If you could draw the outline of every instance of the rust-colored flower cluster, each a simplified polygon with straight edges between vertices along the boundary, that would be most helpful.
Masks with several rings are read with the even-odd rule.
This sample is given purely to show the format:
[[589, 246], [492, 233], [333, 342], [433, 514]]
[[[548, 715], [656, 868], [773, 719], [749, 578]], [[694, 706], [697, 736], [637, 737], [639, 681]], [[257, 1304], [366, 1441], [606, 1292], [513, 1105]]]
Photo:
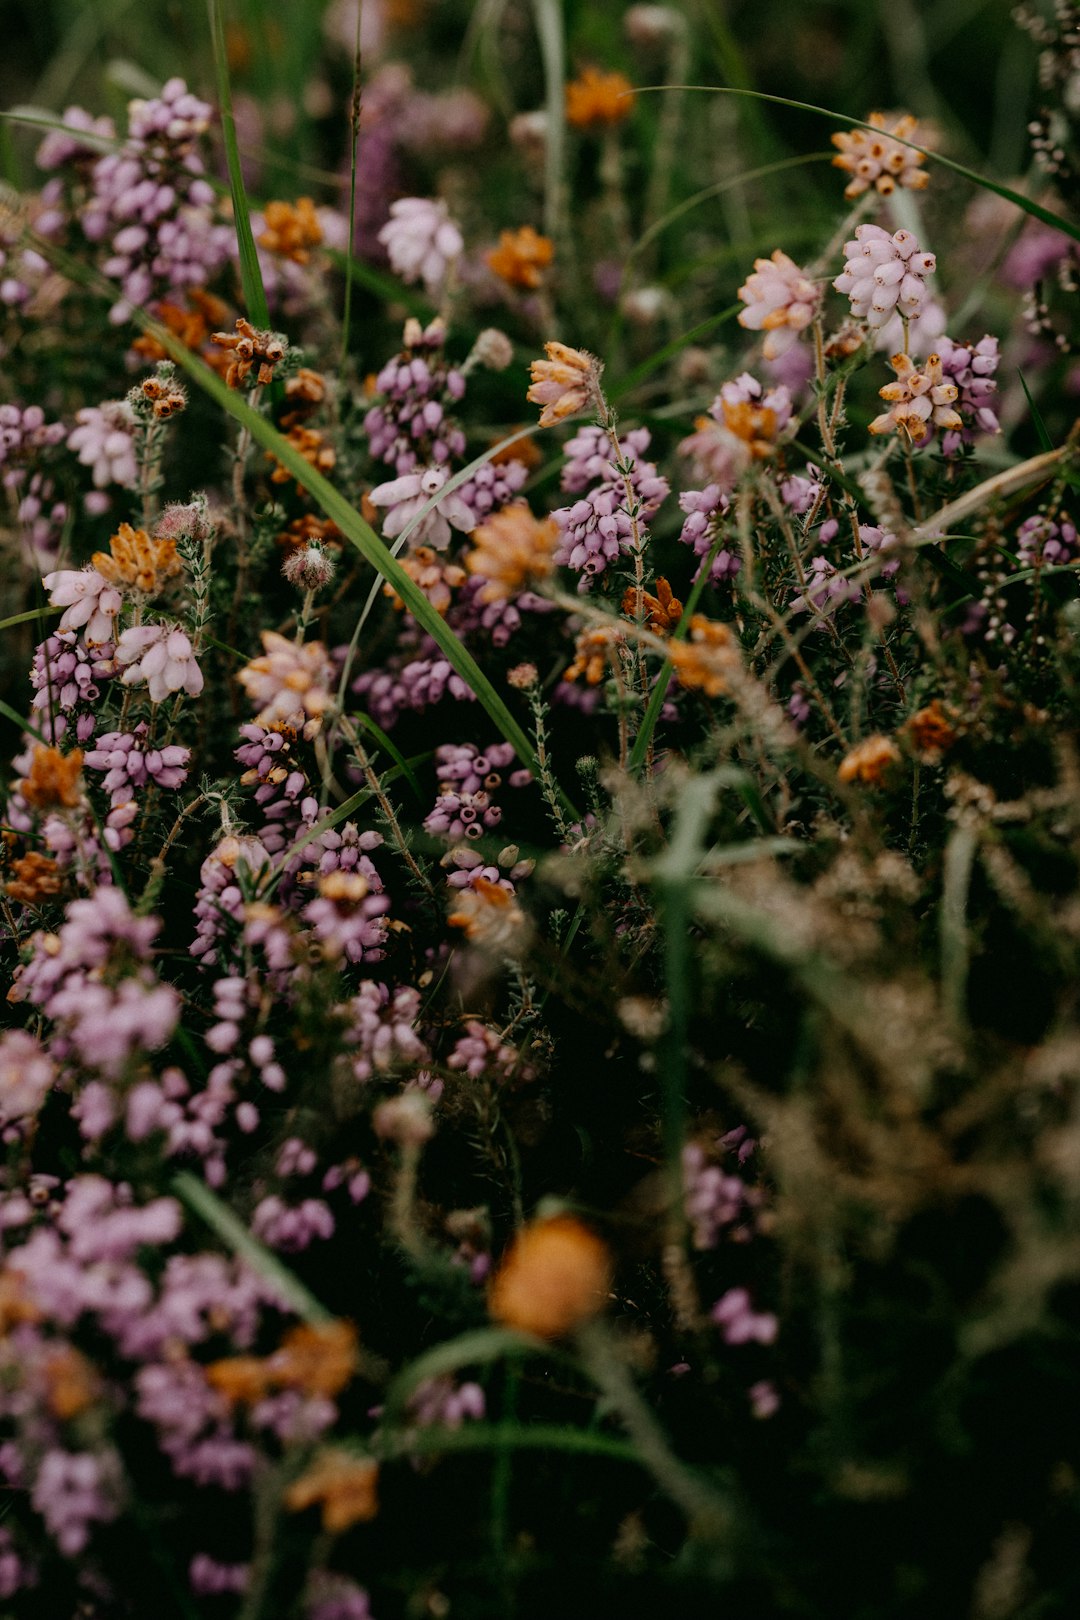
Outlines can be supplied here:
[[920, 191], [929, 184], [929, 175], [922, 167], [925, 155], [902, 142], [913, 140], [918, 122], [909, 114], [890, 120], [882, 113], [872, 112], [867, 120], [873, 130], [854, 129], [832, 133], [831, 141], [839, 150], [832, 164], [853, 176], [843, 192], [847, 199], [856, 199], [872, 188], [885, 198], [899, 187]]
[[622, 633], [610, 627], [593, 625], [587, 628], [577, 636], [575, 644], [575, 657], [564, 672], [563, 679], [572, 683], [583, 678], [588, 685], [597, 685], [605, 678], [619, 647], [625, 641]]
[[530, 224], [515, 231], [505, 230], [501, 232], [499, 245], [486, 254], [486, 263], [495, 274], [509, 285], [535, 290], [542, 284], [544, 270], [551, 264], [554, 253], [554, 245], [551, 239], [538, 233]]
[[930, 762], [936, 761], [955, 744], [957, 737], [954, 719], [936, 697], [930, 703], [913, 714], [902, 728], [917, 753]]
[[267, 1357], [239, 1356], [224, 1358], [208, 1365], [205, 1370], [206, 1381], [232, 1404], [252, 1405], [276, 1391], [294, 1390], [307, 1395], [332, 1398], [342, 1391], [355, 1375], [358, 1356], [358, 1342], [356, 1328], [347, 1321], [336, 1320], [323, 1323], [297, 1325], [287, 1332], [279, 1349]]
[[[336, 451], [325, 434], [317, 429], [297, 424], [289, 428], [285, 436], [290, 444], [316, 472], [326, 473], [332, 470], [336, 462]], [[270, 476], [273, 483], [286, 483], [295, 475], [268, 451], [267, 458], [275, 463]]]
[[362, 1457], [339, 1448], [325, 1447], [318, 1452], [311, 1466], [290, 1485], [285, 1494], [285, 1505], [290, 1512], [301, 1512], [312, 1506], [320, 1506], [323, 1529], [330, 1535], [340, 1534], [356, 1523], [368, 1521], [376, 1516], [378, 1509], [377, 1487], [378, 1465], [373, 1459]]
[[301, 197], [293, 204], [285, 201], [275, 200], [268, 203], [264, 209], [265, 228], [258, 238], [259, 244], [268, 250], [299, 264], [306, 264], [310, 258], [310, 250], [322, 243], [324, 233], [311, 197]]
[[481, 602], [488, 603], [509, 598], [550, 576], [554, 567], [554, 556], [559, 540], [558, 526], [553, 518], [537, 520], [524, 502], [515, 502], [490, 516], [474, 530], [472, 535], [473, 549], [465, 558], [465, 566], [471, 574], [482, 577], [485, 582], [478, 593]]
[[168, 381], [158, 377], [151, 377], [144, 380], [141, 386], [141, 394], [151, 404], [153, 416], [158, 420], [166, 420], [184, 410], [187, 404], [187, 396], [185, 391], [176, 381]]
[[182, 573], [182, 563], [178, 554], [175, 540], [171, 538], [151, 538], [144, 529], [134, 529], [129, 523], [121, 523], [117, 532], [111, 537], [108, 552], [95, 552], [92, 559], [94, 567], [109, 584], [152, 595], [161, 591], [167, 582]]
[[81, 776], [84, 755], [81, 749], [75, 749], [65, 755], [53, 747], [35, 743], [29, 775], [18, 782], [18, 790], [29, 805], [40, 810], [76, 808], [80, 804], [82, 791]]
[[526, 397], [530, 402], [542, 405], [540, 426], [551, 426], [581, 411], [589, 404], [596, 406], [600, 403], [599, 385], [600, 363], [585, 351], [575, 350], [555, 340], [545, 344], [546, 360], [534, 360], [531, 365], [531, 385]]
[[5, 887], [8, 898], [20, 904], [36, 905], [57, 895], [63, 889], [63, 878], [55, 861], [37, 851], [31, 851], [11, 862], [10, 875], [6, 880]]
[[672, 642], [669, 653], [679, 684], [686, 688], [702, 690], [708, 697], [721, 696], [729, 690], [730, 681], [740, 662], [737, 640], [727, 625], [697, 614], [690, 618], [688, 642]]
[[[401, 559], [401, 567], [425, 594], [437, 612], [444, 617], [451, 604], [454, 592], [467, 578], [465, 570], [428, 546], [420, 546], [409, 556]], [[391, 599], [395, 610], [404, 611], [405, 604], [392, 585], [386, 584], [383, 589], [385, 595]]]
[[619, 72], [605, 72], [588, 65], [577, 78], [566, 84], [565, 101], [567, 123], [581, 130], [595, 130], [609, 128], [625, 121], [633, 112], [635, 99], [630, 81]]
[[870, 786], [880, 786], [893, 766], [901, 761], [901, 753], [891, 738], [879, 734], [868, 737], [854, 747], [843, 759], [838, 769], [839, 780], [846, 784], [858, 782]]
[[605, 1309], [612, 1283], [610, 1255], [606, 1245], [595, 1232], [574, 1217], [566, 1215], [533, 1222], [520, 1231], [505, 1254], [489, 1288], [488, 1303], [491, 1316], [504, 1325], [551, 1341], [565, 1336]]
[[[644, 624], [657, 635], [666, 636], [675, 628], [682, 616], [683, 604], [674, 596], [669, 582], [660, 576], [656, 581], [656, 594], [644, 590], [640, 591]], [[627, 587], [621, 603], [621, 611], [626, 617], [635, 618], [638, 611], [638, 590], [632, 585]]]
[[[216, 370], [224, 371], [230, 362], [213, 344], [212, 331], [223, 326], [228, 314], [227, 306], [221, 299], [202, 288], [194, 287], [187, 291], [187, 308], [166, 299], [157, 305], [156, 320], [188, 349], [203, 356]], [[133, 340], [132, 349], [150, 363], [170, 358], [156, 337], [146, 332]]]
[[232, 357], [225, 374], [225, 381], [229, 387], [240, 388], [246, 384], [249, 375], [257, 365], [256, 384], [262, 386], [272, 381], [275, 366], [283, 360], [287, 347], [286, 341], [280, 334], [258, 330], [244, 317], [237, 317], [234, 333], [215, 332], [210, 336], [213, 343], [230, 352]]

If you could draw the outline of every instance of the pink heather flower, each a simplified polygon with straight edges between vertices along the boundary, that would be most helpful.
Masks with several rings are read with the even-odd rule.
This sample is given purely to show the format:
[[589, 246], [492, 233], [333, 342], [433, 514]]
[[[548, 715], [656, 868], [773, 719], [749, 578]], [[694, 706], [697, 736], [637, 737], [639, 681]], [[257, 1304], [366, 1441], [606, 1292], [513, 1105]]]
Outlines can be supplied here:
[[772, 456], [783, 441], [794, 433], [791, 395], [785, 386], [777, 386], [767, 391], [751, 373], [743, 373], [737, 378], [724, 384], [706, 416], [695, 419], [696, 432], [679, 443], [679, 453], [691, 458], [695, 472], [704, 483], [716, 485], [722, 494], [731, 491], [755, 460], [765, 460]]
[[52, 1060], [36, 1039], [25, 1031], [16, 1030], [4, 1033], [0, 1038], [0, 1121], [7, 1122], [31, 1118], [37, 1114], [52, 1084], [55, 1072]]
[[[938, 350], [939, 342], [945, 332], [947, 321], [946, 313], [942, 305], [928, 293], [917, 314], [907, 324], [906, 352], [919, 359]], [[874, 350], [891, 355], [905, 349], [905, 327], [899, 313], [895, 313], [883, 326], [874, 329], [872, 336]]]
[[766, 332], [763, 348], [764, 357], [771, 361], [779, 358], [794, 345], [800, 334], [813, 320], [821, 299], [821, 291], [789, 257], [777, 248], [769, 259], [755, 259], [753, 272], [738, 292], [738, 296], [748, 307], [738, 315], [739, 324], [747, 329]]
[[88, 646], [104, 645], [114, 637], [114, 621], [122, 606], [122, 595], [91, 566], [81, 570], [57, 570], [43, 577], [43, 584], [50, 593], [50, 605], [66, 609], [58, 627], [59, 634], [85, 627], [84, 638]]
[[134, 488], [138, 477], [133, 435], [135, 422], [131, 407], [124, 401], [110, 401], [98, 406], [82, 408], [76, 414], [77, 427], [68, 436], [68, 447], [77, 453], [82, 464], [93, 468], [93, 484], [100, 489], [113, 482], [127, 488]]
[[937, 346], [945, 378], [956, 384], [958, 389], [957, 408], [964, 424], [962, 432], [949, 431], [944, 434], [942, 444], [944, 454], [953, 456], [963, 442], [969, 442], [978, 434], [996, 434], [1001, 430], [994, 406], [997, 384], [994, 377], [999, 361], [998, 339], [987, 334], [976, 345], [958, 344], [944, 335]]
[[378, 234], [378, 239], [386, 249], [392, 268], [408, 283], [423, 282], [430, 295], [437, 296], [449, 269], [463, 251], [464, 243], [460, 230], [450, 219], [445, 202], [419, 198], [403, 198], [391, 204], [389, 220]]
[[324, 647], [319, 641], [299, 645], [272, 631], [263, 631], [261, 637], [265, 653], [252, 661], [238, 676], [251, 702], [258, 706], [257, 725], [269, 726], [281, 723], [302, 729], [313, 722], [316, 730], [324, 711], [331, 702], [332, 670]]
[[189, 639], [186, 634], [177, 628], [160, 624], [132, 626], [123, 632], [116, 648], [116, 661], [127, 666], [121, 678], [124, 685], [132, 685], [143, 680], [147, 681], [151, 702], [156, 704], [165, 701], [171, 693], [183, 691], [194, 697], [202, 691], [204, 680]]
[[759, 1313], [753, 1309], [750, 1295], [744, 1287], [732, 1288], [714, 1305], [710, 1314], [713, 1320], [721, 1329], [725, 1342], [729, 1344], [739, 1344], [755, 1341], [769, 1345], [775, 1340], [778, 1329], [778, 1320], [772, 1313]]
[[901, 230], [891, 234], [879, 226], [864, 224], [856, 228], [855, 239], [844, 244], [846, 259], [843, 273], [832, 282], [835, 289], [849, 296], [853, 316], [866, 320], [871, 329], [881, 327], [897, 313], [907, 320], [918, 315], [926, 296], [925, 278], [936, 270], [936, 256], [922, 251], [912, 232]]
[[[382, 527], [383, 535], [391, 539], [401, 534], [445, 484], [449, 476], [447, 468], [431, 467], [419, 472], [414, 472], [376, 486], [369, 494], [374, 506], [388, 508]], [[456, 490], [444, 495], [410, 533], [410, 541], [416, 545], [425, 544], [437, 550], [445, 549], [451, 537], [451, 527], [468, 534], [476, 527], [476, 516]]]
[[959, 394], [955, 383], [945, 381], [940, 357], [934, 353], [919, 367], [907, 354], [896, 354], [889, 362], [898, 380], [879, 390], [880, 396], [889, 403], [890, 409], [875, 418], [869, 425], [871, 435], [898, 433], [914, 445], [921, 445], [931, 436], [935, 428], [957, 432], [963, 428], [962, 419], [953, 406]]

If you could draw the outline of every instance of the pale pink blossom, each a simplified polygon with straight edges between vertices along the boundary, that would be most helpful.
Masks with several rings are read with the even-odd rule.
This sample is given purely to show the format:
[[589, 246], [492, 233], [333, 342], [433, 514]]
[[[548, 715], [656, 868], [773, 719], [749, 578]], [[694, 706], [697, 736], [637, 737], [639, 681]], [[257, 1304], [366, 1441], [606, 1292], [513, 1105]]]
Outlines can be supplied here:
[[779, 358], [790, 349], [814, 318], [821, 300], [821, 291], [789, 257], [777, 248], [769, 259], [756, 258], [753, 272], [738, 292], [738, 296], [748, 307], [738, 315], [739, 323], [746, 329], [766, 332], [763, 348], [765, 358], [771, 361]]
[[84, 640], [88, 646], [102, 645], [112, 640], [114, 635], [114, 621], [122, 606], [121, 593], [113, 587], [92, 566], [79, 570], [57, 570], [43, 577], [43, 584], [50, 593], [50, 605], [66, 609], [58, 626], [59, 633], [84, 629]]
[[423, 282], [430, 295], [437, 296], [451, 266], [462, 253], [464, 244], [460, 229], [450, 220], [445, 202], [421, 198], [403, 198], [392, 204], [388, 221], [379, 233], [378, 239], [386, 249], [393, 270], [409, 283]]
[[190, 640], [184, 632], [167, 624], [160, 623], [131, 627], [123, 632], [116, 648], [116, 661], [126, 667], [121, 678], [125, 686], [147, 681], [151, 701], [156, 704], [165, 701], [171, 693], [183, 691], [194, 697], [202, 691], [204, 682]]
[[[430, 500], [442, 490], [450, 475], [445, 468], [432, 467], [377, 485], [369, 494], [374, 506], [389, 508], [381, 526], [383, 534], [390, 539], [397, 537], [416, 519]], [[438, 550], [446, 549], [451, 536], [451, 527], [469, 534], [476, 526], [476, 516], [457, 491], [449, 491], [438, 499], [436, 504], [409, 534], [413, 545], [426, 545]]]
[[108, 401], [99, 406], [85, 407], [76, 413], [77, 426], [68, 437], [68, 447], [77, 453], [82, 464], [93, 468], [93, 484], [100, 489], [113, 482], [127, 488], [135, 487], [138, 475], [133, 435], [135, 425], [134, 414], [126, 401]]
[[7, 1122], [34, 1117], [38, 1112], [53, 1082], [55, 1071], [52, 1059], [36, 1039], [26, 1031], [14, 1030], [0, 1035], [0, 1120]]
[[891, 234], [877, 225], [863, 224], [856, 228], [854, 239], [843, 245], [846, 259], [843, 273], [832, 282], [835, 289], [849, 296], [853, 316], [866, 320], [871, 329], [882, 327], [897, 314], [907, 321], [919, 314], [926, 297], [925, 278], [936, 270], [936, 257], [931, 253], [923, 252], [913, 233], [902, 229]]
[[323, 713], [330, 703], [333, 674], [325, 648], [319, 641], [300, 645], [272, 631], [263, 631], [261, 636], [264, 652], [241, 671], [238, 677], [249, 698], [258, 708], [256, 723], [263, 726], [285, 724], [301, 729], [309, 727], [317, 730]]

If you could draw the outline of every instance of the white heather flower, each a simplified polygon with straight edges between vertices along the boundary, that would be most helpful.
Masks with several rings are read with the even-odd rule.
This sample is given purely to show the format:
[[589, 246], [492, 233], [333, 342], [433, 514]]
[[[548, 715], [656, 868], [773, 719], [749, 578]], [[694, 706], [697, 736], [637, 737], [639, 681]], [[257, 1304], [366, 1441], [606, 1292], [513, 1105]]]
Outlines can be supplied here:
[[[397, 537], [446, 483], [449, 476], [446, 468], [432, 467], [380, 484], [371, 490], [370, 499], [375, 506], [388, 508], [382, 527], [383, 535], [390, 539]], [[465, 533], [471, 532], [476, 526], [476, 515], [455, 490], [444, 495], [412, 532], [410, 540], [413, 545], [427, 545], [437, 550], [445, 549], [451, 537], [451, 526]]]
[[126, 686], [146, 680], [151, 701], [156, 704], [165, 701], [171, 693], [184, 691], [191, 696], [197, 696], [203, 689], [203, 675], [196, 661], [190, 640], [184, 632], [167, 624], [161, 623], [131, 627], [123, 632], [117, 645], [115, 656], [118, 664], [126, 666], [121, 679]]
[[262, 631], [264, 653], [252, 661], [238, 676], [251, 702], [258, 707], [256, 723], [263, 726], [286, 724], [299, 730], [308, 727], [311, 735], [317, 730], [323, 713], [331, 701], [332, 668], [325, 649], [319, 641], [300, 645], [272, 631]]
[[135, 487], [138, 477], [133, 434], [135, 419], [130, 406], [124, 401], [109, 401], [101, 405], [83, 408], [76, 413], [77, 426], [68, 437], [68, 447], [77, 453], [82, 464], [93, 468], [93, 483], [97, 489], [113, 483], [129, 488]]
[[449, 268], [462, 253], [464, 244], [460, 229], [450, 220], [445, 202], [419, 198], [403, 198], [391, 205], [389, 220], [379, 233], [378, 239], [386, 249], [392, 268], [408, 283], [423, 281], [429, 293], [435, 296], [440, 290]]
[[963, 426], [961, 417], [953, 407], [958, 395], [958, 388], [954, 383], [945, 380], [940, 356], [933, 353], [919, 369], [909, 355], [897, 354], [888, 362], [897, 376], [897, 381], [879, 390], [881, 398], [890, 403], [890, 409], [877, 417], [869, 424], [869, 433], [876, 435], [898, 432], [914, 445], [920, 445], [930, 437], [934, 429], [959, 431]]
[[0, 1036], [0, 1119], [6, 1123], [31, 1118], [37, 1114], [53, 1082], [55, 1071], [52, 1060], [36, 1039], [24, 1031], [9, 1031]]
[[857, 226], [854, 240], [844, 244], [846, 259], [843, 273], [832, 282], [835, 289], [849, 296], [853, 316], [866, 320], [871, 328], [883, 327], [896, 313], [908, 320], [918, 315], [926, 297], [925, 278], [936, 270], [936, 256], [922, 251], [912, 232], [899, 230], [891, 234], [872, 223]]
[[50, 605], [65, 608], [58, 627], [59, 632], [74, 631], [84, 627], [84, 640], [88, 646], [101, 645], [113, 640], [115, 619], [122, 606], [122, 596], [96, 569], [91, 566], [81, 570], [57, 570], [43, 577], [43, 584], [50, 593]]
[[763, 349], [764, 357], [770, 361], [778, 359], [792, 347], [800, 334], [814, 319], [821, 297], [821, 291], [787, 255], [777, 248], [769, 259], [755, 259], [753, 272], [738, 292], [738, 296], [748, 307], [738, 315], [739, 324], [750, 330], [763, 330], [766, 334]]

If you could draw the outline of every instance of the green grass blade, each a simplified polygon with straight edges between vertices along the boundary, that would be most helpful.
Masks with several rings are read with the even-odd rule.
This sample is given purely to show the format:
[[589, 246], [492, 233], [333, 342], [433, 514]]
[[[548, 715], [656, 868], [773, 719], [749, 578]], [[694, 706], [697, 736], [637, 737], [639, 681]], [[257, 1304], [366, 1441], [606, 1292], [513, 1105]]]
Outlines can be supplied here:
[[561, 0], [533, 0], [535, 22], [544, 72], [546, 113], [545, 184], [544, 220], [546, 233], [558, 242], [561, 236], [565, 142], [565, 43]]
[[[1022, 194], [930, 149], [896, 135], [891, 135], [890, 139], [921, 154], [927, 159], [958, 174], [980, 188], [992, 192], [1032, 217], [1080, 242], [1080, 223], [1074, 223]], [[875, 132], [875, 127], [864, 120], [851, 117], [818, 105], [744, 88], [711, 85], [643, 86], [638, 93], [657, 92], [675, 89], [679, 90], [746, 97], [811, 113], [851, 127]]]
[[251, 225], [250, 216], [244, 183], [232, 102], [221, 0], [207, 0], [216, 74], [218, 98], [233, 208], [242, 286], [249, 319], [258, 328], [269, 328], [268, 306]]
[[392, 758], [399, 773], [408, 783], [417, 800], [422, 803], [422, 797], [419, 785], [410, 765], [384, 730], [368, 714], [358, 713], [355, 717], [356, 721], [374, 738], [378, 746]]
[[350, 160], [348, 236], [345, 254], [345, 284], [342, 323], [341, 354], [339, 369], [343, 374], [348, 359], [353, 285], [352, 267], [354, 255], [359, 124], [361, 108], [361, 69], [362, 65], [361, 38], [363, 11], [363, 0], [358, 0], [356, 22], [353, 69], [353, 85], [350, 107], [349, 127], [350, 131]]
[[64, 609], [44, 606], [39, 608], [33, 608], [10, 616], [0, 621], [0, 631], [25, 623], [35, 621], [48, 616], [56, 616], [62, 613]]
[[332, 1320], [331, 1315], [290, 1270], [252, 1234], [231, 1208], [202, 1181], [189, 1172], [182, 1171], [173, 1178], [172, 1188], [181, 1201], [211, 1228], [224, 1244], [255, 1271], [264, 1277], [292, 1310], [311, 1324]]
[[1041, 414], [1034, 400], [1022, 371], [1017, 372], [1029, 409], [1041, 449], [1048, 452], [1053, 451], [1055, 447], [1047, 429]]
[[433, 1454], [462, 1451], [494, 1451], [505, 1454], [513, 1450], [542, 1450], [609, 1458], [642, 1465], [634, 1443], [598, 1431], [551, 1424], [531, 1424], [508, 1422], [494, 1424], [470, 1422], [458, 1429], [436, 1428], [417, 1430], [414, 1426], [400, 1436], [382, 1435], [377, 1449], [382, 1456]]

